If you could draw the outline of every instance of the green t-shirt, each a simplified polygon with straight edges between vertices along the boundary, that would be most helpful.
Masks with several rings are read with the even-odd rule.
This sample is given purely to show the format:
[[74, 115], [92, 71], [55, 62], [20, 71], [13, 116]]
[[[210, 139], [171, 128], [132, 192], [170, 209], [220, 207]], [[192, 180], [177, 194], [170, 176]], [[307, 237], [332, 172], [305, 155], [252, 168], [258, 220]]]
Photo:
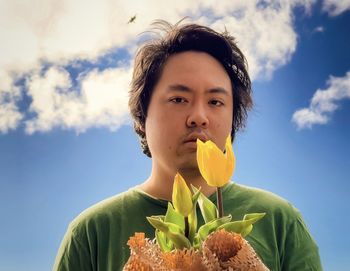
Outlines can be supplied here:
[[[167, 207], [167, 201], [155, 199], [135, 187], [128, 191], [105, 200], [89, 208], [79, 215], [69, 226], [57, 255], [53, 270], [66, 271], [86, 271], [90, 270], [113, 271], [121, 270], [129, 257], [128, 239], [136, 232], [144, 232], [148, 238], [154, 239], [154, 228], [146, 221], [146, 216], [157, 215], [165, 215]], [[267, 267], [272, 271], [282, 270], [287, 271], [305, 271], [309, 270], [318, 271], [322, 270], [317, 246], [308, 231], [299, 213], [291, 204], [279, 197], [269, 192], [232, 183], [228, 183], [223, 189], [224, 207], [224, 214], [232, 214], [234, 220], [241, 220], [246, 213], [265, 212], [266, 216], [255, 224], [253, 230], [246, 238]], [[198, 207], [198, 226], [204, 223]], [[214, 194], [209, 197], [212, 201], [217, 202]]]

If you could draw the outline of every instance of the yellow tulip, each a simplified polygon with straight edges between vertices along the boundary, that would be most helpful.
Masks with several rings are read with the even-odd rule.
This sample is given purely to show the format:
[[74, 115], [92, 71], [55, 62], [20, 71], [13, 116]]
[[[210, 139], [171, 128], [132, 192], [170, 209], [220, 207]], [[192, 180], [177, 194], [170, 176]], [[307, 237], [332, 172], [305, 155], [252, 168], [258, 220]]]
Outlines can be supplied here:
[[235, 157], [232, 148], [231, 140], [231, 136], [229, 135], [226, 140], [226, 155], [211, 141], [202, 142], [200, 139], [197, 139], [197, 159], [198, 167], [202, 176], [208, 184], [208, 185], [216, 187], [222, 187], [228, 182], [232, 175], [235, 167]]
[[191, 192], [182, 176], [178, 173], [177, 173], [174, 179], [174, 182], [172, 196], [172, 200], [175, 210], [185, 217], [188, 217], [192, 210], [193, 206], [192, 200], [192, 196]]

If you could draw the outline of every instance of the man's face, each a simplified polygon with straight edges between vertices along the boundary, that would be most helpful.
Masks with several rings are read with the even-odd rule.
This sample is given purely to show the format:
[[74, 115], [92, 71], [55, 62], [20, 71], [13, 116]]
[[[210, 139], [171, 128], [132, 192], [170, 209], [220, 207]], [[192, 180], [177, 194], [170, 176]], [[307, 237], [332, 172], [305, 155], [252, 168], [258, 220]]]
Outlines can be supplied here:
[[200, 137], [201, 141], [211, 140], [224, 150], [225, 140], [231, 131], [233, 109], [231, 80], [223, 67], [215, 58], [203, 52], [188, 51], [172, 55], [165, 64], [160, 78], [154, 89], [148, 109], [145, 127], [147, 142], [152, 155], [153, 166], [173, 175], [177, 172], [198, 171], [196, 159], [196, 139]]

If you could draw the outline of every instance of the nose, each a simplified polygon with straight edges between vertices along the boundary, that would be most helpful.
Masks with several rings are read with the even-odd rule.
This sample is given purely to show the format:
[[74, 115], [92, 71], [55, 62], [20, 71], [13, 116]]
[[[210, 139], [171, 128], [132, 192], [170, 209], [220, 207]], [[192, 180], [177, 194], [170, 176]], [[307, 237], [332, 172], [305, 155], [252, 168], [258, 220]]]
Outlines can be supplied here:
[[186, 121], [187, 126], [191, 128], [196, 127], [207, 128], [209, 124], [209, 120], [207, 116], [207, 113], [202, 105], [197, 104], [192, 106]]

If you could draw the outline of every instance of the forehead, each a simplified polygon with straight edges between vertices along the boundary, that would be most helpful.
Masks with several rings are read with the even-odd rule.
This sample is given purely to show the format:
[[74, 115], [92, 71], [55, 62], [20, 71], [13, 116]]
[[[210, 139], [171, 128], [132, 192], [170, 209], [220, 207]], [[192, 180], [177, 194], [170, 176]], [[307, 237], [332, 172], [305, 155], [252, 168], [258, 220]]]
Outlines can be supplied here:
[[204, 52], [191, 51], [187, 51], [171, 55], [165, 63], [159, 80], [156, 86], [162, 85], [163, 87], [167, 85], [182, 84], [191, 88], [197, 89], [220, 88], [225, 89], [232, 94], [232, 86], [230, 78], [222, 64], [212, 56]]

